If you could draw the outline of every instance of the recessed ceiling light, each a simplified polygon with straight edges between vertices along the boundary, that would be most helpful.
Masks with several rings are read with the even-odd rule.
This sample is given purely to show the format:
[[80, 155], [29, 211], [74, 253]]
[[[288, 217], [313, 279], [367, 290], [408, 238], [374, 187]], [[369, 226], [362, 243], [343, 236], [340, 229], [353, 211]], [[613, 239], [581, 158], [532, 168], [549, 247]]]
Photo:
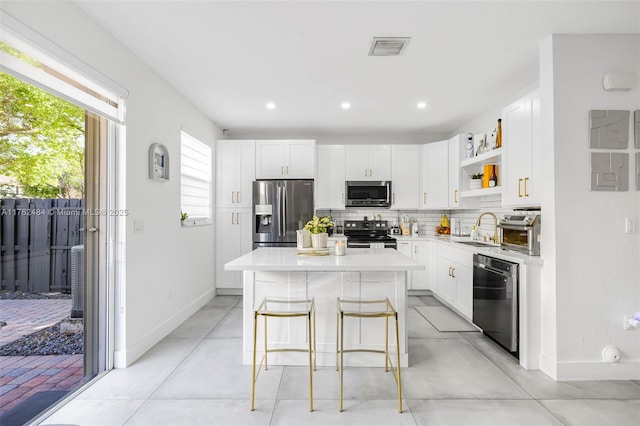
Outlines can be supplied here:
[[271, 102], [268, 102], [266, 105], [267, 108], [272, 110], [273, 109], [277, 108], [276, 107], [275, 103]]
[[352, 105], [348, 102], [342, 102], [341, 104], [341, 108], [344, 109], [349, 109], [351, 106]]
[[426, 108], [426, 102], [419, 102], [417, 103], [417, 107], [418, 109], [422, 109]]

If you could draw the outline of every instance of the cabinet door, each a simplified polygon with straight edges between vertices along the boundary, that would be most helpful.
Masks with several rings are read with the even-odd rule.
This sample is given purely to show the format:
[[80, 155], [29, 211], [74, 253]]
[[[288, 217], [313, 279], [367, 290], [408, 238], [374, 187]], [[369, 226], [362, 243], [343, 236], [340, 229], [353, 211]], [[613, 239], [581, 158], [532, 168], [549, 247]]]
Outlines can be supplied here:
[[319, 145], [317, 148], [317, 178], [315, 183], [316, 199], [316, 209], [330, 209], [345, 210], [345, 147], [342, 145]]
[[539, 90], [536, 90], [505, 108], [502, 113], [504, 124], [503, 128], [506, 163], [505, 191], [503, 197], [503, 206], [535, 206], [540, 205], [540, 192], [536, 189], [539, 184], [541, 166], [540, 159], [540, 103]]
[[448, 170], [449, 166], [448, 155], [448, 140], [423, 145], [422, 150], [423, 154], [422, 171], [420, 202], [420, 209], [440, 209], [448, 207], [448, 190], [449, 186], [448, 181]]
[[216, 230], [217, 234], [216, 243], [216, 288], [242, 288], [242, 272], [238, 271], [226, 271], [223, 266], [228, 262], [252, 250], [252, 233], [251, 212], [251, 208], [218, 208], [216, 215]]
[[444, 301], [452, 305], [454, 304], [455, 290], [455, 281], [452, 277], [452, 263], [449, 259], [442, 257], [438, 257], [437, 264], [437, 295]]
[[421, 156], [420, 146], [416, 145], [393, 145], [391, 148], [391, 160], [392, 202], [391, 209], [417, 209], [419, 206], [419, 180], [415, 177], [419, 175]]
[[428, 280], [429, 272], [429, 260], [430, 256], [429, 249], [429, 245], [427, 241], [412, 241], [412, 258], [426, 267], [426, 271], [412, 271], [411, 277], [412, 287], [415, 290], [425, 290], [429, 289], [429, 284]]
[[448, 149], [448, 184], [449, 190], [448, 201], [450, 209], [460, 207], [460, 145], [458, 135], [449, 140]]
[[216, 141], [216, 207], [232, 207], [236, 204], [238, 187], [237, 189], [236, 156], [236, 143], [241, 141], [222, 140]]
[[240, 256], [240, 246], [241, 242], [238, 236], [239, 227], [237, 224], [237, 209], [229, 208], [222, 208], [217, 209], [216, 220], [216, 284], [216, 288], [241, 288], [241, 272], [235, 271], [226, 271], [223, 266], [230, 261]]
[[391, 180], [391, 152], [390, 145], [369, 145], [369, 180]]
[[284, 145], [285, 157], [284, 164], [286, 179], [314, 179], [315, 175], [315, 140], [287, 140]]
[[278, 140], [264, 140], [255, 142], [255, 159], [256, 171], [255, 173], [256, 179], [281, 179], [285, 178], [285, 166], [284, 141]]
[[255, 179], [255, 141], [237, 141], [236, 152], [236, 159], [235, 164], [237, 165], [236, 174], [236, 189], [237, 187], [236, 202], [237, 206], [242, 207], [252, 207], [252, 183]]
[[350, 180], [361, 181], [370, 179], [369, 174], [369, 147], [365, 145], [346, 145], [346, 180]]
[[453, 273], [455, 280], [455, 284], [456, 288], [455, 293], [455, 301], [453, 305], [463, 316], [470, 320], [472, 319], [473, 287], [472, 266], [456, 262], [453, 263], [454, 269]]

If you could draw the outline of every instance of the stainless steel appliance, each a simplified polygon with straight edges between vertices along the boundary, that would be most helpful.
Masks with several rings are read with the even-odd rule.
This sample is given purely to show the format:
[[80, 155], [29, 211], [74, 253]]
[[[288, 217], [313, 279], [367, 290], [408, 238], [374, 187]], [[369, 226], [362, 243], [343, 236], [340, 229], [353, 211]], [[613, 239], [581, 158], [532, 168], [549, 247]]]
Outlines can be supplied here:
[[523, 214], [505, 215], [498, 225], [500, 232], [500, 243], [502, 248], [523, 252], [532, 256], [540, 256], [540, 240], [541, 216], [536, 213], [525, 213]]
[[344, 234], [347, 238], [347, 247], [354, 248], [390, 248], [397, 249], [397, 243], [396, 239], [388, 236], [388, 222], [383, 220], [347, 220], [344, 224]]
[[379, 207], [388, 208], [391, 204], [391, 181], [345, 181], [346, 207]]
[[474, 254], [473, 261], [473, 323], [482, 329], [483, 333], [491, 338], [517, 357], [518, 357], [519, 321], [518, 299], [519, 295], [518, 264], [479, 254]]
[[273, 247], [296, 246], [297, 237], [296, 231], [302, 228], [312, 217], [314, 213], [313, 195], [314, 185], [313, 180], [260, 180], [253, 182], [253, 248], [269, 246]]

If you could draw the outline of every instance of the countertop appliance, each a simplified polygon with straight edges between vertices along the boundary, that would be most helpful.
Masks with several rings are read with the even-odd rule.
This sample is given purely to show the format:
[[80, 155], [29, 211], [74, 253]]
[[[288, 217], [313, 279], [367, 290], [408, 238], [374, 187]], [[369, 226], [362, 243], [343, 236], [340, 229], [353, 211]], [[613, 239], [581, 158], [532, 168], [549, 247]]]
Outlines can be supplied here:
[[502, 248], [513, 250], [525, 253], [532, 256], [540, 256], [540, 240], [541, 218], [540, 214], [534, 213], [524, 213], [522, 214], [505, 215], [498, 225], [500, 232], [500, 243]]
[[377, 207], [388, 208], [391, 204], [391, 181], [345, 181], [346, 207]]
[[396, 239], [388, 236], [388, 229], [389, 231], [388, 221], [382, 220], [346, 220], [344, 224], [344, 234], [347, 238], [347, 247], [352, 248], [390, 248], [397, 249], [397, 243]]
[[483, 333], [491, 338], [518, 358], [519, 354], [519, 271], [518, 264], [479, 254], [474, 254], [473, 259], [473, 323], [482, 329]]
[[314, 216], [314, 180], [258, 180], [253, 183], [253, 248], [264, 247], [284, 247], [288, 246], [295, 247], [297, 242], [297, 230], [302, 228]]

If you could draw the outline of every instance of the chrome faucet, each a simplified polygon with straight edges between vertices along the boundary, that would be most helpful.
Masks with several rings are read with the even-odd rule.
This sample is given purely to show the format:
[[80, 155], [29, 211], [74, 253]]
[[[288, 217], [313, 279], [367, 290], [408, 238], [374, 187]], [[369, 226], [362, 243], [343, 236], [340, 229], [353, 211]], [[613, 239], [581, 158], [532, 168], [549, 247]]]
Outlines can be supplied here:
[[493, 217], [494, 223], [494, 236], [489, 238], [491, 240], [495, 243], [493, 244], [498, 244], [498, 221], [497, 217], [494, 213], [490, 212], [483, 212], [478, 218], [476, 224], [477, 229], [479, 230], [481, 222], [482, 217], [486, 215], [489, 215]]

